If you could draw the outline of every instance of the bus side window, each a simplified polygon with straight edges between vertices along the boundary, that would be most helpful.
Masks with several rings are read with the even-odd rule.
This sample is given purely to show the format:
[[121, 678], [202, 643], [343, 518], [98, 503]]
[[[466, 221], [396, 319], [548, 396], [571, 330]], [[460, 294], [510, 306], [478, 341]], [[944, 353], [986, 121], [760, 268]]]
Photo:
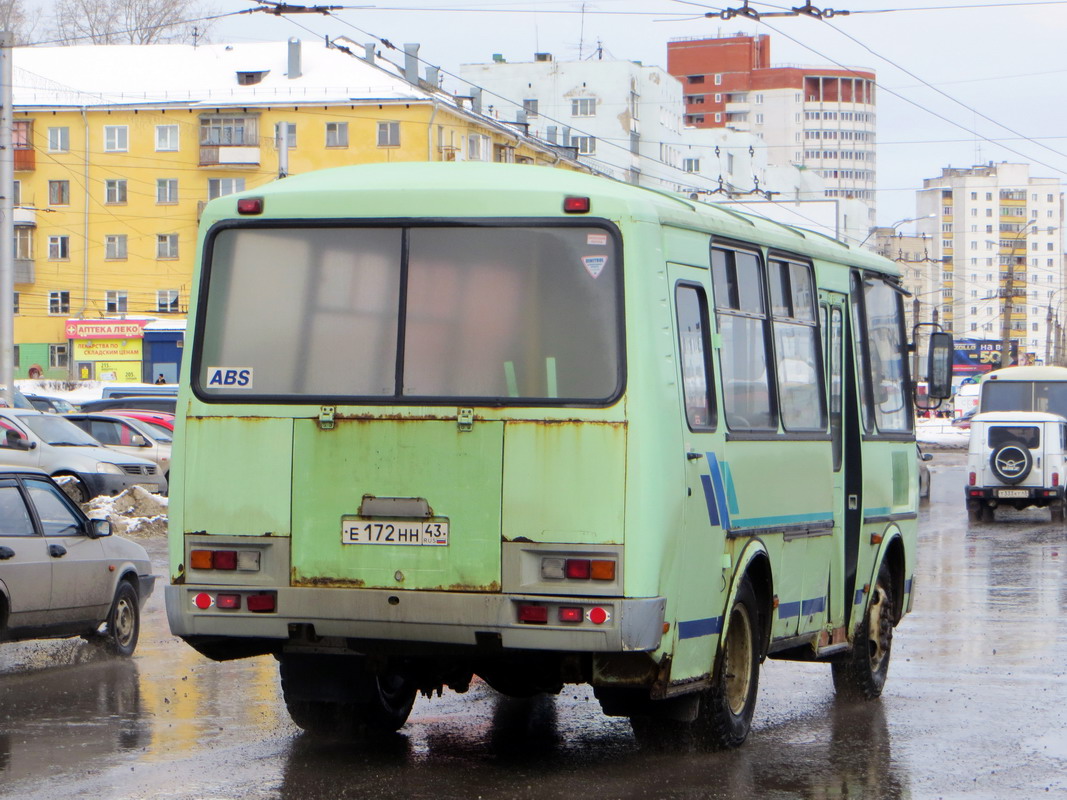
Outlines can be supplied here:
[[709, 390], [713, 385], [709, 358], [708, 335], [709, 321], [707, 301], [704, 289], [697, 285], [681, 283], [676, 286], [675, 298], [684, 403], [688, 425], [693, 430], [711, 430], [716, 427], [717, 417], [714, 393]]
[[819, 336], [815, 312], [812, 274], [809, 266], [791, 261], [770, 260], [769, 276], [773, 317], [773, 328], [780, 404], [783, 427], [788, 431], [825, 431], [827, 425], [821, 361], [819, 351]]

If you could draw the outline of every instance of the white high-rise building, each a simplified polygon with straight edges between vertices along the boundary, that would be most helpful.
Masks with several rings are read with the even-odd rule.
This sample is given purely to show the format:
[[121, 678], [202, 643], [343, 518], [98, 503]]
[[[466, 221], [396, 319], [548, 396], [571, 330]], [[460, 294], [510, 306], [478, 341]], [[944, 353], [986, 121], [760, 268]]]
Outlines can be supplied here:
[[1059, 179], [1031, 177], [1029, 164], [991, 163], [967, 168], [944, 168], [940, 177], [924, 180], [924, 188], [917, 193], [917, 210], [919, 231], [931, 237], [932, 285], [941, 287], [940, 321], [958, 337], [1002, 341], [1006, 301], [1010, 306], [1010, 339], [1018, 344], [1019, 363], [1048, 363], [1057, 322], [1063, 320], [1067, 303], [1064, 263], [1063, 197]]

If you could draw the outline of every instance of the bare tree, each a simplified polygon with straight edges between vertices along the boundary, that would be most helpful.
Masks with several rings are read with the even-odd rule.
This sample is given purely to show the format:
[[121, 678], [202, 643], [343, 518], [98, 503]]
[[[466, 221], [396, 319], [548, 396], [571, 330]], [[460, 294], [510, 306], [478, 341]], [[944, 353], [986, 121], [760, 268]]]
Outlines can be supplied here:
[[189, 21], [206, 14], [196, 0], [54, 0], [52, 24], [56, 38], [66, 44], [146, 44], [166, 42], [190, 42], [202, 37], [209, 23]]
[[34, 13], [27, 12], [22, 0], [0, 0], [0, 30], [10, 31], [14, 34], [15, 44], [23, 44], [31, 39], [40, 12]]

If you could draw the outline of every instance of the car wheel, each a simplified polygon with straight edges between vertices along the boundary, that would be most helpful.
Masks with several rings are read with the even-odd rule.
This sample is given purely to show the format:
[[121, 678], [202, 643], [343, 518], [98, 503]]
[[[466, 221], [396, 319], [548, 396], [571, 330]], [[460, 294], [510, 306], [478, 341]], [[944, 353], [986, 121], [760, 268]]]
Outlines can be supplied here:
[[139, 638], [140, 616], [140, 606], [137, 592], [130, 583], [123, 581], [118, 586], [112, 606], [106, 621], [103, 633], [103, 645], [113, 655], [132, 656]]
[[60, 473], [52, 476], [70, 498], [80, 505], [88, 503], [91, 498], [89, 489], [84, 481], [79, 477], [72, 473]]
[[894, 622], [894, 605], [891, 573], [887, 565], [883, 563], [863, 620], [856, 630], [851, 654], [843, 660], [832, 662], [831, 668], [835, 690], [838, 695], [848, 699], [871, 700], [880, 697], [887, 675], [890, 657]]

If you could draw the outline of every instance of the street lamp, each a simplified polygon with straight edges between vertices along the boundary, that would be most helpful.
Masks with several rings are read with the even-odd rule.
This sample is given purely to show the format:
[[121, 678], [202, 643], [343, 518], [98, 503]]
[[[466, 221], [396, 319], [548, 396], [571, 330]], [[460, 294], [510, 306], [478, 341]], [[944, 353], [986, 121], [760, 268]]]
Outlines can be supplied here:
[[[900, 226], [907, 223], [936, 217], [936, 213], [929, 214], [916, 217], [903, 219], [893, 223], [889, 226], [887, 226], [889, 230], [895, 231]], [[887, 228], [876, 226], [871, 228], [866, 237], [858, 244], [860, 248], [879, 230], [884, 230]]]

